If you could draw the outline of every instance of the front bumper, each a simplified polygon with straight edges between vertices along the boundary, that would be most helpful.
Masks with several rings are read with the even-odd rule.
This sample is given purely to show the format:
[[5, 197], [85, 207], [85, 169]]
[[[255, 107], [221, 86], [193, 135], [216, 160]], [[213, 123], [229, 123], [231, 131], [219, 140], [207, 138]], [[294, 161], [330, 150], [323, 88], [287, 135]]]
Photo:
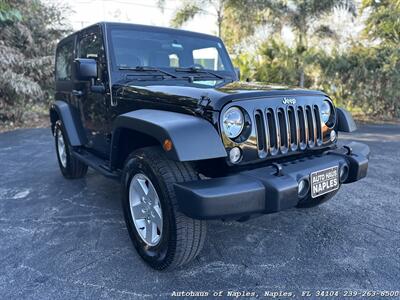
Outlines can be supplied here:
[[[297, 206], [300, 200], [298, 193], [298, 182], [302, 179], [309, 180], [309, 176], [312, 172], [336, 166], [342, 167], [347, 166], [349, 172], [346, 180], [340, 183], [345, 184], [357, 181], [366, 176], [368, 167], [369, 147], [360, 143], [352, 142], [347, 145], [318, 155], [302, 158], [275, 166], [268, 166], [241, 172], [230, 176], [175, 184], [175, 190], [180, 210], [189, 217], [197, 219], [216, 219], [237, 218], [259, 214], [271, 213]], [[277, 171], [280, 166], [282, 171]]]

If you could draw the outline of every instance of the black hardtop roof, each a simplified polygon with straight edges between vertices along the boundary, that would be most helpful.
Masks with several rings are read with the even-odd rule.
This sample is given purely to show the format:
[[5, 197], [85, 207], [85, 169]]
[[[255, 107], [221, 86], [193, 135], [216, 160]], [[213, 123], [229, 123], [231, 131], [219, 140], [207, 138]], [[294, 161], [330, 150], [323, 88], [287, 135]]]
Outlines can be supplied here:
[[149, 31], [153, 30], [159, 32], [169, 32], [173, 33], [173, 32], [191, 36], [196, 37], [200, 37], [212, 39], [220, 40], [220, 38], [216, 36], [202, 33], [173, 28], [156, 26], [137, 24], [132, 23], [112, 22], [98, 22], [91, 25], [85, 27], [77, 31], [76, 31], [62, 39], [58, 42], [61, 43], [65, 40], [71, 37], [96, 25], [98, 25], [102, 27], [110, 25], [111, 26], [118, 26], [124, 28], [128, 28], [141, 29]]

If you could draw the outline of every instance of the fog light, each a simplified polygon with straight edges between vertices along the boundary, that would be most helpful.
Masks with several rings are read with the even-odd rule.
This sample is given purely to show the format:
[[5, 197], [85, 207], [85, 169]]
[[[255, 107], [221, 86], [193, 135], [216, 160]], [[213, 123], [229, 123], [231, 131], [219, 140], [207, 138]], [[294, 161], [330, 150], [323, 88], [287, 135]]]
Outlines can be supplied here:
[[330, 139], [333, 143], [334, 142], [336, 138], [336, 134], [335, 130], [332, 130], [330, 133]]
[[231, 163], [235, 164], [239, 162], [241, 158], [241, 149], [239, 147], [235, 147], [231, 149], [229, 153], [229, 156]]
[[303, 179], [298, 182], [298, 194], [299, 198], [302, 198], [306, 196], [308, 192], [309, 187], [309, 183], [308, 180], [304, 179]]
[[342, 183], [346, 181], [348, 177], [349, 173], [349, 169], [347, 165], [343, 165], [340, 169], [339, 178], [340, 176], [340, 182]]

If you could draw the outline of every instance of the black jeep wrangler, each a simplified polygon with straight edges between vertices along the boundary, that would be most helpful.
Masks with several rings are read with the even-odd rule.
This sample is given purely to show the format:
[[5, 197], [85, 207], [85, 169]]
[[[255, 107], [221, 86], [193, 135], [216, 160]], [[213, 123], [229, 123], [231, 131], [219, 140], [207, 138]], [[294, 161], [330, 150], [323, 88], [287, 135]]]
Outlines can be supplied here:
[[206, 236], [206, 220], [215, 219], [244, 221], [255, 216], [275, 212], [294, 207], [308, 207], [320, 204], [332, 197], [342, 184], [352, 183], [366, 176], [368, 164], [369, 147], [353, 142], [343, 146], [337, 145], [338, 131], [351, 132], [356, 128], [350, 113], [335, 106], [327, 94], [319, 91], [299, 89], [240, 82], [222, 41], [217, 37], [179, 30], [138, 25], [113, 23], [99, 23], [68, 36], [58, 44], [56, 55], [56, 100], [49, 110], [59, 166], [63, 175], [70, 179], [84, 177], [89, 166], [106, 176], [120, 181], [122, 188], [122, 205], [128, 232], [139, 254], [152, 267], [159, 270], [179, 266], [192, 260], [201, 250]]

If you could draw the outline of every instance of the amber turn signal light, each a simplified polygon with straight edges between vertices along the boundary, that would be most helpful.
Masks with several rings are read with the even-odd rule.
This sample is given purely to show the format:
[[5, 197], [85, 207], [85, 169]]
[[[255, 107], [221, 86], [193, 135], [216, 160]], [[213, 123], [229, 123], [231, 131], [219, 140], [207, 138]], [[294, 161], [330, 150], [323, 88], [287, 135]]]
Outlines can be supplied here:
[[169, 139], [165, 139], [163, 143], [163, 146], [164, 150], [168, 152], [169, 151], [172, 149], [172, 141]]

